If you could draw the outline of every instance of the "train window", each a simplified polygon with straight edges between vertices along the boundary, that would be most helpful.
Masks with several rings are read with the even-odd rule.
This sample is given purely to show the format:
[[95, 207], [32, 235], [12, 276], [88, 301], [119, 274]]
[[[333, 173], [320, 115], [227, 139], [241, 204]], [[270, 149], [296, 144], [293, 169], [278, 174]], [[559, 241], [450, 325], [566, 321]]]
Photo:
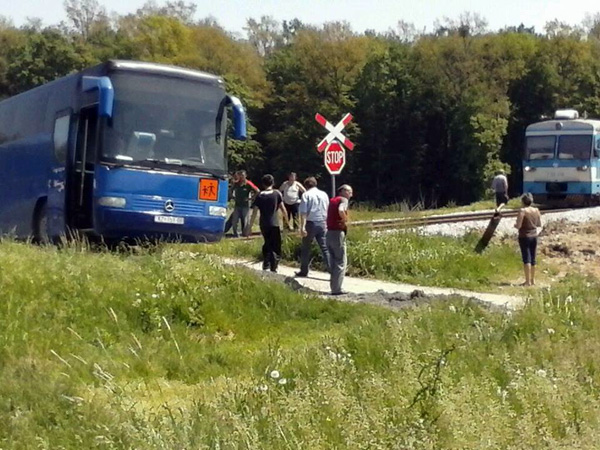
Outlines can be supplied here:
[[558, 151], [558, 155], [559, 159], [590, 159], [592, 146], [592, 135], [562, 135], [559, 140]]
[[554, 154], [556, 141], [556, 136], [528, 136], [526, 142], [526, 159], [550, 159], [554, 158]]

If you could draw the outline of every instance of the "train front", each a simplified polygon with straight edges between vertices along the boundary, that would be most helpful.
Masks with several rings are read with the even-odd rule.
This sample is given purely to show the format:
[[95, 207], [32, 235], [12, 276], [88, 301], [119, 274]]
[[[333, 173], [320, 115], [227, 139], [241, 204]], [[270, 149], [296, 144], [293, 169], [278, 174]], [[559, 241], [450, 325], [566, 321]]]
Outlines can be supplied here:
[[563, 204], [576, 205], [596, 203], [600, 195], [599, 162], [600, 142], [597, 135], [600, 130], [600, 121], [579, 119], [576, 110], [557, 111], [554, 119], [533, 124], [527, 127], [525, 153], [523, 161], [523, 191], [532, 193], [536, 202], [542, 204]]

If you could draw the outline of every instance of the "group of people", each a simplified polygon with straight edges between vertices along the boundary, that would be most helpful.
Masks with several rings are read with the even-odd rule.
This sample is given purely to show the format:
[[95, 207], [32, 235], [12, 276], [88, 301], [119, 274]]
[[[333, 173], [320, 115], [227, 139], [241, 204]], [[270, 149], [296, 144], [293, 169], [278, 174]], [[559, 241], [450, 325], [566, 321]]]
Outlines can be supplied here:
[[[331, 275], [330, 285], [332, 295], [340, 295], [345, 293], [342, 289], [347, 263], [346, 248], [346, 236], [348, 224], [348, 212], [349, 200], [354, 193], [349, 185], [341, 185], [335, 197], [330, 199], [328, 195], [317, 187], [316, 177], [308, 177], [303, 184], [297, 181], [296, 173], [291, 172], [279, 189], [275, 189], [274, 177], [268, 173], [261, 178], [262, 190], [248, 180], [245, 171], [239, 171], [234, 174], [232, 193], [234, 201], [234, 209], [226, 224], [225, 233], [233, 228], [233, 235], [238, 236], [237, 228], [238, 222], [242, 223], [242, 235], [248, 236], [256, 220], [256, 216], [260, 213], [259, 225], [264, 241], [262, 249], [263, 269], [276, 272], [281, 256], [281, 231], [279, 215], [281, 215], [285, 226], [292, 230], [298, 230], [302, 236], [301, 265], [297, 277], [308, 277], [312, 241], [315, 240], [320, 248], [327, 270]], [[248, 221], [249, 210], [253, 213]]]
[[[514, 226], [518, 231], [518, 240], [522, 258], [524, 271], [524, 275], [525, 281], [521, 284], [525, 286], [530, 286], [535, 284], [536, 253], [539, 234], [542, 228], [541, 215], [539, 209], [533, 206], [533, 197], [531, 193], [526, 193], [521, 196], [521, 206]], [[504, 171], [496, 171], [494, 179], [492, 181], [492, 188], [495, 194], [497, 212], [508, 202], [508, 182]]]

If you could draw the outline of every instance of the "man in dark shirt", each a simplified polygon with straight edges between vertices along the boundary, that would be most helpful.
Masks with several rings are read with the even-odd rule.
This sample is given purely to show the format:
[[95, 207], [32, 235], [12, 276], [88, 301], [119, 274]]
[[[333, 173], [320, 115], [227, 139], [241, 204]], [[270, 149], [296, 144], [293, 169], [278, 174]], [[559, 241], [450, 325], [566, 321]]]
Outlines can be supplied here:
[[277, 212], [281, 210], [286, 226], [288, 225], [288, 219], [283, 202], [282, 194], [277, 190], [273, 190], [274, 180], [273, 175], [267, 174], [262, 177], [262, 183], [265, 189], [259, 193], [254, 200], [252, 216], [248, 225], [249, 230], [253, 225], [257, 214], [260, 210], [260, 227], [264, 242], [262, 250], [263, 258], [263, 270], [269, 269], [276, 273], [281, 254], [281, 234], [279, 218]]
[[238, 238], [237, 228], [237, 224], [241, 219], [241, 226], [242, 234], [245, 234], [250, 204], [253, 195], [257, 194], [259, 190], [247, 177], [245, 170], [238, 170], [235, 175], [235, 181], [232, 187], [232, 195], [234, 199], [234, 209], [229, 219], [227, 220], [224, 233], [228, 233], [229, 229], [233, 228], [233, 236]]

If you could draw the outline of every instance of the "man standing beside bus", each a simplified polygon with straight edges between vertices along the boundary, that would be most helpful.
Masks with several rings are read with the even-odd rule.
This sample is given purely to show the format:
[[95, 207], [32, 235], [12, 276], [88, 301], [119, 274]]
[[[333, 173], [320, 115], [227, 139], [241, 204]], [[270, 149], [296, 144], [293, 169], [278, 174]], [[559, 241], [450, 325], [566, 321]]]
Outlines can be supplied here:
[[317, 188], [317, 181], [315, 177], [310, 177], [305, 180], [304, 184], [306, 191], [303, 195], [299, 206], [300, 222], [300, 232], [302, 237], [301, 258], [301, 264], [300, 271], [296, 273], [296, 277], [304, 277], [308, 276], [310, 260], [310, 251], [312, 240], [315, 239], [320, 247], [325, 265], [329, 272], [329, 253], [327, 249], [326, 239], [327, 227], [326, 222], [329, 203], [329, 197], [325, 192]]
[[494, 190], [496, 201], [496, 206], [498, 207], [502, 204], [508, 203], [508, 182], [506, 177], [504, 171], [498, 170], [492, 182], [492, 189]]
[[236, 171], [237, 181], [233, 186], [232, 192], [234, 199], [234, 209], [231, 215], [231, 222], [228, 222], [224, 232], [227, 233], [232, 226], [233, 230], [233, 236], [238, 238], [237, 226], [240, 219], [242, 223], [241, 230], [243, 235], [245, 235], [249, 212], [250, 208], [250, 204], [254, 196], [260, 191], [251, 181], [247, 179], [247, 175], [245, 170]]
[[346, 293], [342, 288], [347, 265], [346, 238], [349, 218], [348, 213], [349, 200], [353, 194], [352, 188], [349, 185], [345, 184], [338, 189], [338, 195], [330, 200], [327, 217], [327, 233], [326, 240], [330, 258], [330, 268], [331, 276], [330, 281], [331, 295], [342, 295]]
[[[283, 201], [282, 194], [277, 190], [273, 190], [274, 180], [273, 175], [267, 174], [262, 177], [262, 184], [264, 188], [256, 197], [253, 204], [253, 213], [247, 228], [251, 229], [255, 221], [258, 212], [260, 212], [260, 228], [264, 241], [262, 249], [263, 260], [262, 269], [276, 272], [281, 255], [281, 234], [279, 217], [278, 212], [281, 211], [285, 225], [288, 225], [288, 221], [286, 211], [283, 205]], [[249, 235], [249, 229], [245, 232]]]

